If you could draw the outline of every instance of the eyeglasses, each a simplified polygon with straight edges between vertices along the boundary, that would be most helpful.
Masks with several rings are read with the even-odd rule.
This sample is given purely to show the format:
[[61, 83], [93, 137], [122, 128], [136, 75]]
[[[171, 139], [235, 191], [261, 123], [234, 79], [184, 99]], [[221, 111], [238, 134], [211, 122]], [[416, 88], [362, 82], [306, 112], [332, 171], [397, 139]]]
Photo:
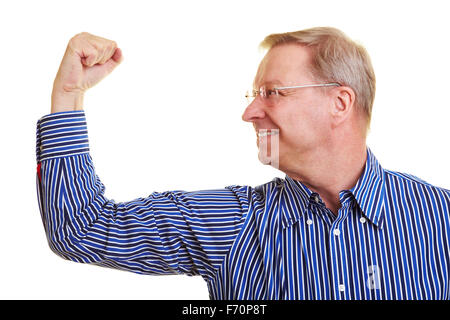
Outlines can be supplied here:
[[321, 87], [340, 86], [340, 83], [328, 83], [324, 84], [314, 84], [295, 86], [291, 86], [277, 87], [270, 89], [263, 86], [258, 89], [260, 90], [255, 90], [255, 89], [247, 91], [245, 96], [249, 104], [252, 103], [255, 98], [260, 95], [264, 102], [269, 100], [269, 99], [273, 100], [277, 100], [281, 96], [285, 96], [282, 90], [296, 89], [300, 88]]

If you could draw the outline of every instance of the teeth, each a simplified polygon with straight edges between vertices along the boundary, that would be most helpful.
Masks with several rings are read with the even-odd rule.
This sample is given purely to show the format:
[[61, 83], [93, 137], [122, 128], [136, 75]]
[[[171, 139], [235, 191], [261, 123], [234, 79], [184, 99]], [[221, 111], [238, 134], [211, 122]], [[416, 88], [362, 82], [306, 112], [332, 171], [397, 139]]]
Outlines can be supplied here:
[[258, 133], [258, 137], [263, 137], [267, 136], [278, 135], [278, 129], [277, 131], [263, 132]]

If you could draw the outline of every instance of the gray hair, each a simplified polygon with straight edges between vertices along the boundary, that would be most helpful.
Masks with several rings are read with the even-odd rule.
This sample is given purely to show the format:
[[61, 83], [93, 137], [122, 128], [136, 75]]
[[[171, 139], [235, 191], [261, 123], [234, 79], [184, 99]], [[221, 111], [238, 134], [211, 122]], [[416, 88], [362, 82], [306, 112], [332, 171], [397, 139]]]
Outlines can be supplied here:
[[367, 121], [367, 130], [369, 129], [376, 87], [376, 80], [375, 75], [369, 55], [365, 48], [351, 39], [341, 31], [335, 28], [329, 27], [317, 27], [298, 31], [274, 34], [269, 35], [261, 42], [260, 47], [264, 49], [270, 49], [277, 45], [289, 43], [297, 43], [312, 49], [312, 64], [311, 73], [315, 79], [328, 82], [335, 82], [352, 88], [356, 94], [355, 103], [358, 110], [363, 112]]

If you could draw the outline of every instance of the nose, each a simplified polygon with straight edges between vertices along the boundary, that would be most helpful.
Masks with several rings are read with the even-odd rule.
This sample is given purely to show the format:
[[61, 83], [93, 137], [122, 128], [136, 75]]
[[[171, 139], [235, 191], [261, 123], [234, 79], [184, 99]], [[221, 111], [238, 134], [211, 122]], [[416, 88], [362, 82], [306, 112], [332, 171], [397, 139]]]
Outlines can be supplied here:
[[256, 120], [261, 119], [265, 117], [265, 112], [263, 108], [263, 104], [259, 101], [259, 97], [256, 97], [247, 107], [244, 111], [243, 115], [242, 116], [242, 120], [248, 122], [252, 122]]

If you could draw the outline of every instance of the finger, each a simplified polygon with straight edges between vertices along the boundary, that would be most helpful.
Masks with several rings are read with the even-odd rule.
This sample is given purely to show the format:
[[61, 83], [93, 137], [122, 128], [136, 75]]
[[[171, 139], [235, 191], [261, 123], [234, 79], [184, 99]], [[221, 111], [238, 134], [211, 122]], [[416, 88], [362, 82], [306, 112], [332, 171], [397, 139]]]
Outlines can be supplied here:
[[101, 65], [108, 61], [111, 57], [113, 54], [114, 41], [100, 41], [100, 43], [96, 44], [99, 55], [97, 63], [101, 64]]
[[98, 58], [98, 48], [95, 42], [95, 36], [92, 35], [86, 32], [83, 32], [78, 34], [71, 38], [69, 42], [68, 49], [69, 50], [79, 55], [83, 64], [87, 66], [90, 66], [96, 63]]
[[104, 66], [108, 71], [108, 73], [112, 72], [112, 70], [113, 70], [122, 62], [123, 58], [121, 51], [118, 47], [115, 51], [111, 58], [104, 64]]
[[91, 67], [97, 64], [103, 64], [107, 62], [115, 53], [115, 49], [117, 48], [117, 44], [114, 41], [95, 36], [87, 33], [83, 33], [78, 36], [75, 42], [74, 48], [81, 48], [81, 54], [80, 54], [82, 63], [86, 66]]
[[104, 59], [101, 61], [104, 63], [110, 60], [114, 54], [116, 49], [117, 45], [114, 41], [110, 41], [108, 44]]
[[90, 67], [97, 63], [99, 54], [97, 49], [91, 46], [87, 46], [83, 48], [82, 53], [82, 58], [81, 60], [84, 65]]
[[100, 63], [101, 63], [105, 56], [105, 54], [106, 48], [104, 44], [100, 42], [95, 40], [96, 39], [91, 39], [90, 41], [91, 45], [95, 48], [95, 58], [93, 63], [94, 65]]

